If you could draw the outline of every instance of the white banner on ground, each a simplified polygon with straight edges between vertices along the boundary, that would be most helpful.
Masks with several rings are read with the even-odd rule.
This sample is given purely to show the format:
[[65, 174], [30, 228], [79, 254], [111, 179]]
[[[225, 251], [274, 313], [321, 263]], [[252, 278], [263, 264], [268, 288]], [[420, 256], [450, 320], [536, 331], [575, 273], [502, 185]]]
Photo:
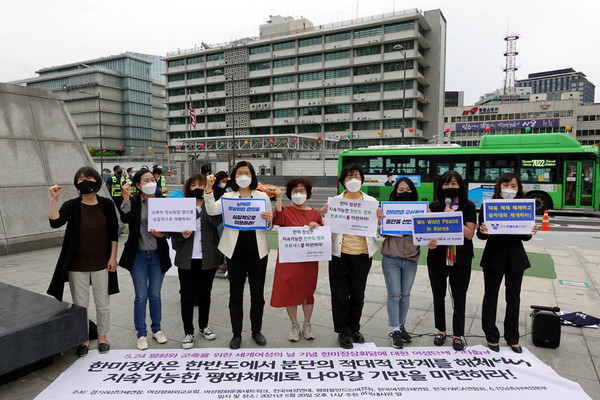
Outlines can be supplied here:
[[79, 359], [42, 392], [35, 400], [140, 399], [200, 399], [204, 400], [253, 398], [258, 399], [274, 398], [285, 399], [309, 398], [332, 399], [337, 398], [378, 399], [382, 397], [409, 399], [422, 399], [459, 398], [463, 400], [506, 400], [590, 399], [578, 384], [561, 377], [526, 349], [519, 355], [504, 346], [498, 354], [482, 346], [473, 346], [459, 353], [449, 348], [407, 348], [400, 350], [389, 348], [364, 347], [346, 351], [338, 348], [278, 349], [248, 349], [233, 351], [223, 348], [178, 349], [137, 351], [133, 350], [112, 350], [104, 355], [92, 349], [87, 357]]
[[328, 200], [328, 210], [324, 218], [324, 224], [330, 227], [333, 233], [349, 234], [361, 236], [373, 237], [377, 236], [378, 221], [377, 216], [377, 210], [379, 203], [375, 201], [368, 201], [329, 197]]
[[323, 226], [312, 230], [307, 227], [278, 227], [279, 258], [279, 262], [284, 263], [318, 261], [331, 261], [331, 232], [329, 226]]
[[160, 232], [181, 232], [185, 230], [195, 231], [196, 227], [196, 198], [150, 198], [148, 204], [148, 230], [154, 229]]

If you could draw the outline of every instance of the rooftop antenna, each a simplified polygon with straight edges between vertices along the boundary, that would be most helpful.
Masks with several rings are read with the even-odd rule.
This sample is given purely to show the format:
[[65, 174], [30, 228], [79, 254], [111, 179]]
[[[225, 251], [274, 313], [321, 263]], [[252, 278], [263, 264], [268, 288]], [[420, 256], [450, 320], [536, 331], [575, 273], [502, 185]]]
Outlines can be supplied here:
[[506, 50], [504, 54], [506, 60], [504, 70], [505, 74], [504, 83], [504, 88], [502, 98], [502, 103], [509, 102], [517, 102], [518, 100], [516, 90], [516, 72], [518, 68], [516, 65], [516, 57], [518, 54], [516, 43], [519, 38], [519, 36], [515, 34], [508, 34], [503, 38], [506, 42]]

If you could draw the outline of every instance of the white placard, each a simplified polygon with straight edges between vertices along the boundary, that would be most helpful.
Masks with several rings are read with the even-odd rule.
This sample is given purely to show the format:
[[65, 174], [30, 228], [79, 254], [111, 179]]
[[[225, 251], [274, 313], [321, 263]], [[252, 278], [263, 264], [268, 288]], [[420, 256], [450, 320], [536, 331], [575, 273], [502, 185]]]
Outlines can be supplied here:
[[162, 350], [112, 350], [105, 355], [91, 349], [87, 356], [76, 361], [41, 393], [35, 400], [97, 400], [199, 399], [206, 400], [231, 399], [297, 399], [302, 398], [335, 399], [339, 398], [380, 399], [384, 396], [391, 399], [434, 400], [442, 398], [468, 400], [510, 400], [590, 399], [578, 384], [561, 377], [524, 347], [522, 354], [516, 354], [503, 345], [498, 354], [481, 345], [471, 346], [465, 351], [455, 351], [448, 347], [411, 347], [400, 349], [371, 347], [365, 345], [351, 350], [335, 348], [251, 348], [240, 350], [221, 348], [168, 349]]
[[511, 200], [497, 199], [488, 199], [483, 202], [483, 209], [484, 221], [488, 229], [487, 234], [491, 235], [498, 234], [514, 234], [519, 235], [532, 233], [535, 222], [535, 210], [536, 208], [535, 199], [515, 199]]
[[449, 212], [431, 213], [413, 215], [413, 243], [416, 245], [426, 245], [432, 239], [437, 239], [437, 245], [463, 245], [464, 241], [463, 224], [463, 215], [462, 211]]
[[186, 230], [195, 231], [196, 227], [196, 198], [150, 198], [148, 202], [148, 230], [154, 229], [159, 232], [182, 232]]
[[368, 201], [329, 197], [328, 200], [328, 210], [324, 218], [324, 224], [330, 227], [333, 233], [349, 234], [361, 236], [372, 237], [377, 236], [378, 219], [377, 218], [377, 209], [380, 204], [376, 201]]
[[322, 226], [312, 230], [307, 227], [279, 227], [278, 231], [279, 253], [279, 263], [299, 262], [322, 261], [331, 261], [331, 229], [327, 226]]
[[259, 198], [231, 198], [221, 197], [223, 221], [225, 227], [238, 230], [267, 230], [269, 222], [261, 217], [262, 213], [267, 211], [267, 204], [265, 199]]
[[413, 215], [426, 213], [429, 207], [428, 202], [390, 201], [380, 203], [384, 214], [381, 226], [381, 233], [387, 235], [405, 235], [413, 233], [412, 218]]

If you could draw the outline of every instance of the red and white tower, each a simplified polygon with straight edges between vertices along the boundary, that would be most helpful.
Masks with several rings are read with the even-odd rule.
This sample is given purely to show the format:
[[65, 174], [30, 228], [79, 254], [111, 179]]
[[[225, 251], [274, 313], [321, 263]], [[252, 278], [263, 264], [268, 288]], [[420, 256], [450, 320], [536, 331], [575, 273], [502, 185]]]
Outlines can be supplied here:
[[518, 54], [516, 43], [520, 36], [513, 34], [508, 34], [504, 39], [506, 42], [506, 51], [504, 54], [506, 61], [504, 70], [505, 74], [504, 83], [504, 89], [502, 98], [502, 102], [517, 102], [516, 83], [516, 73], [517, 69], [516, 62], [516, 57]]

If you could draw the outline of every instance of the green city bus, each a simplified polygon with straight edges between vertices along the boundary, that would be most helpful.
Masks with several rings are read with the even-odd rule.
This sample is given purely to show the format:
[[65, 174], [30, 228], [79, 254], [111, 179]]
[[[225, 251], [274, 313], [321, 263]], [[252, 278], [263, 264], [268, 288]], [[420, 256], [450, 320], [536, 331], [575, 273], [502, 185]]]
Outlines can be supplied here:
[[[479, 147], [461, 147], [457, 145], [419, 145], [371, 146], [367, 148], [344, 150], [339, 155], [339, 171], [345, 164], [359, 163], [365, 171], [365, 180], [362, 190], [381, 201], [388, 200], [394, 184], [399, 177], [407, 176], [416, 184], [420, 199], [431, 202], [434, 198], [434, 183], [445, 171], [452, 170], [459, 172], [468, 186], [470, 199], [479, 208], [484, 200], [491, 197], [495, 181], [504, 171], [520, 174], [527, 197], [536, 199], [536, 212], [541, 213], [550, 209], [599, 209], [599, 186], [594, 179], [599, 174], [598, 146], [582, 146], [577, 140], [563, 133], [546, 134], [496, 135], [482, 136]], [[339, 184], [338, 191], [344, 189]]]

